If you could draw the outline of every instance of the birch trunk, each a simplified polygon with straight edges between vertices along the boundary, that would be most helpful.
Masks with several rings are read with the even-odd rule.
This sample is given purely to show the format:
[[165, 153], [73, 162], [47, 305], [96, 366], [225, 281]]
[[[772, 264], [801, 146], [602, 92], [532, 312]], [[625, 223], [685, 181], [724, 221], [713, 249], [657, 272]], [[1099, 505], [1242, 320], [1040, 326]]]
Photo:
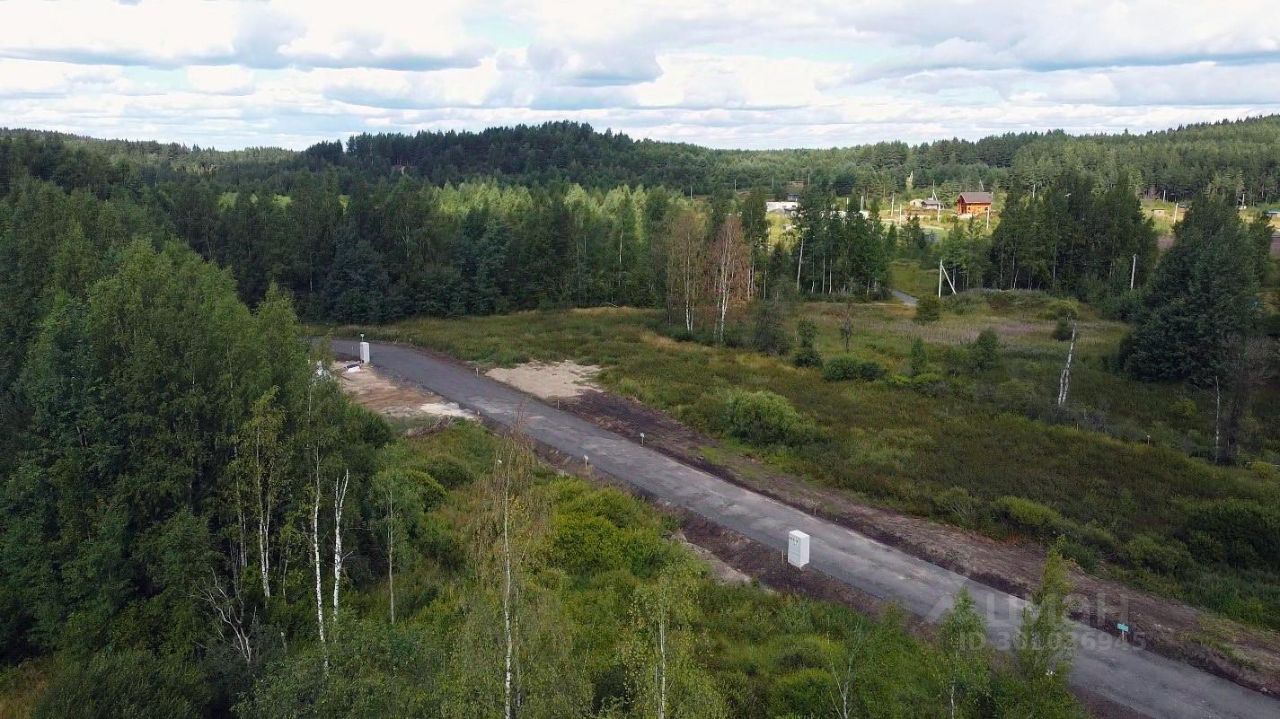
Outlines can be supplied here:
[[394, 576], [394, 526], [395, 518], [393, 493], [388, 489], [388, 580], [390, 620], [391, 624], [395, 625], [395, 599]]
[[1221, 392], [1219, 380], [1217, 376], [1214, 377], [1215, 400], [1214, 441], [1214, 462], [1221, 462]]
[[315, 594], [318, 634], [324, 656], [324, 666], [326, 674], [328, 670], [328, 660], [326, 644], [325, 619], [322, 586], [322, 572], [320, 552], [320, 535], [319, 516], [321, 497], [320, 475], [317, 456], [317, 462], [314, 486], [314, 501], [312, 506], [311, 527], [311, 539], [315, 585]]
[[350, 473], [347, 469], [341, 481], [335, 481], [334, 490], [334, 536], [332, 610], [331, 622], [337, 623], [339, 609], [341, 580], [344, 557], [342, 549], [342, 518], [345, 499], [350, 481]]
[[1076, 339], [1076, 322], [1072, 323], [1072, 334], [1069, 349], [1064, 368], [1060, 376], [1060, 385], [1057, 403], [1059, 407], [1065, 406], [1069, 395], [1070, 375]]
[[502, 481], [502, 520], [504, 577], [503, 606], [505, 653], [504, 696], [504, 719], [515, 719], [513, 700], [513, 682], [514, 644], [512, 595], [513, 581], [512, 552], [510, 534], [510, 490], [509, 483], [505, 477]]

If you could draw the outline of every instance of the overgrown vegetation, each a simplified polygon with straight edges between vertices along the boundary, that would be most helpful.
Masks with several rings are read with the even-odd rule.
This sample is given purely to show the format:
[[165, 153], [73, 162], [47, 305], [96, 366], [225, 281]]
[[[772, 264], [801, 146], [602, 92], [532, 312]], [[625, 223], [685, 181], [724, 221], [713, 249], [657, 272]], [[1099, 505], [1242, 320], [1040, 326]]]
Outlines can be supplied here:
[[[379, 336], [419, 343], [474, 361], [500, 362], [507, 347], [520, 346], [530, 359], [573, 359], [605, 367], [600, 381], [714, 434], [753, 444], [722, 424], [727, 393], [765, 391], [781, 397], [820, 430], [805, 443], [788, 445], [769, 438], [755, 446], [771, 445], [764, 458], [780, 468], [876, 501], [999, 536], [1014, 532], [1049, 543], [1062, 536], [1069, 540], [1063, 551], [1087, 567], [1249, 622], [1274, 627], [1280, 600], [1280, 574], [1258, 562], [1230, 561], [1218, 545], [1199, 536], [1197, 509], [1233, 497], [1265, 513], [1280, 507], [1280, 486], [1266, 459], [1255, 468], [1212, 467], [1214, 395], [1192, 386], [1171, 388], [1133, 381], [1116, 372], [1113, 357], [1127, 327], [1044, 295], [995, 293], [948, 299], [954, 306], [938, 322], [923, 326], [912, 322], [910, 309], [888, 305], [855, 305], [851, 356], [886, 367], [889, 374], [879, 381], [830, 384], [814, 369], [794, 368], [788, 358], [771, 358], [751, 350], [671, 342], [661, 335], [662, 316], [638, 311], [545, 312], [459, 321], [415, 320], [378, 331]], [[846, 305], [810, 304], [799, 310], [817, 329], [815, 348], [839, 374], [855, 361], [841, 358]], [[1079, 333], [1069, 402], [1060, 408], [1055, 400], [1067, 347], [1049, 337], [1061, 314], [1076, 313]], [[1277, 438], [1268, 428], [1269, 402], [1254, 403], [1259, 419], [1246, 444], [1261, 457], [1276, 458]], [[1140, 560], [1143, 537], [1154, 537], [1184, 560]], [[987, 329], [976, 366], [972, 344]], [[1265, 533], [1266, 521], [1249, 525]], [[1269, 385], [1261, 396], [1276, 396]]]

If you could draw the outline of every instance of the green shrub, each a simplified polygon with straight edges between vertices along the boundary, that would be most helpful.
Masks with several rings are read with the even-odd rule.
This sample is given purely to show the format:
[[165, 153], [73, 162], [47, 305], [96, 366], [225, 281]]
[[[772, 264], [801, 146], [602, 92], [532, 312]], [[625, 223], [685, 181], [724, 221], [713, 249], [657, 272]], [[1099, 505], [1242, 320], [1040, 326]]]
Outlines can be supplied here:
[[734, 390], [729, 393], [724, 406], [723, 423], [728, 433], [741, 440], [758, 445], [770, 445], [775, 444], [798, 445], [813, 439], [817, 431], [812, 423], [801, 416], [786, 398], [771, 392]]
[[1173, 415], [1183, 419], [1192, 419], [1198, 414], [1198, 408], [1194, 400], [1184, 397], [1173, 402], [1170, 409]]
[[814, 367], [819, 368], [823, 366], [823, 360], [821, 356], [815, 348], [811, 346], [809, 347], [801, 347], [797, 349], [792, 361], [795, 367]]
[[549, 552], [549, 559], [552, 564], [578, 576], [582, 576], [619, 569], [624, 566], [624, 557], [620, 530], [603, 517], [574, 513], [557, 515], [554, 520]]
[[1132, 566], [1145, 567], [1162, 573], [1176, 574], [1190, 567], [1194, 561], [1184, 545], [1177, 540], [1144, 533], [1136, 536], [1124, 545], [1123, 556]]
[[122, 651], [102, 650], [86, 662], [70, 664], [57, 673], [33, 714], [36, 719], [139, 719], [202, 716], [209, 698], [206, 680], [189, 660], [180, 656], [165, 657], [138, 650]]
[[1047, 399], [1035, 384], [1028, 380], [1020, 379], [1012, 379], [1001, 383], [995, 389], [993, 400], [999, 409], [1021, 415], [1030, 415], [1046, 403]]
[[472, 483], [475, 479], [475, 475], [465, 466], [453, 458], [445, 456], [435, 456], [426, 461], [424, 469], [439, 485], [446, 489], [452, 489]]
[[1060, 341], [1069, 341], [1072, 337], [1073, 333], [1073, 329], [1071, 321], [1064, 317], [1058, 319], [1055, 327], [1051, 335], [1053, 340]]
[[981, 331], [971, 347], [969, 353], [970, 365], [975, 372], [984, 372], [998, 368], [1001, 362], [1000, 355], [1000, 343], [997, 334], [989, 328]]
[[873, 361], [862, 360], [850, 355], [841, 355], [828, 360], [823, 367], [823, 378], [828, 381], [841, 381], [857, 379], [872, 381], [882, 377], [888, 372], [883, 366]]
[[1231, 498], [1204, 502], [1193, 506], [1188, 511], [1185, 527], [1188, 534], [1199, 533], [1206, 535], [1192, 543], [1193, 549], [1199, 547], [1218, 547], [1214, 553], [1232, 565], [1243, 568], [1250, 568], [1263, 564], [1273, 569], [1280, 569], [1280, 511], [1251, 500]]
[[942, 311], [942, 306], [940, 300], [935, 296], [930, 295], [920, 298], [916, 307], [915, 321], [919, 323], [927, 323], [936, 321], [940, 319]]
[[1079, 314], [1078, 304], [1070, 300], [1062, 300], [1060, 299], [1050, 302], [1044, 311], [1040, 315], [1047, 319], [1056, 319], [1060, 322], [1077, 319]]
[[798, 339], [798, 347], [792, 363], [798, 367], [821, 367], [823, 363], [822, 359], [815, 346], [816, 334], [816, 326], [811, 320], [803, 320], [798, 323], [797, 331]]
[[1058, 532], [1063, 525], [1063, 518], [1056, 510], [1034, 501], [1020, 497], [1004, 496], [997, 499], [994, 505], [1000, 516], [1017, 529], [1037, 537], [1048, 537]]
[[970, 494], [966, 488], [953, 486], [930, 496], [929, 500], [935, 515], [945, 518], [961, 526], [970, 527], [976, 527], [982, 510], [982, 502]]
[[939, 374], [930, 372], [926, 372], [917, 375], [911, 379], [911, 387], [918, 392], [933, 397], [943, 396], [949, 392], [950, 388], [944, 377]]
[[922, 339], [916, 338], [913, 342], [910, 350], [909, 359], [909, 375], [913, 377], [927, 371], [928, 359], [925, 347]]
[[427, 472], [407, 467], [392, 467], [379, 472], [376, 480], [385, 488], [395, 487], [397, 492], [416, 498], [420, 503], [421, 511], [428, 511], [440, 505], [445, 497], [446, 489]]
[[784, 356], [790, 351], [791, 339], [785, 328], [786, 307], [781, 302], [774, 300], [758, 302], [754, 311], [751, 344], [756, 351], [773, 356]]
[[816, 716], [823, 712], [828, 711], [830, 706], [831, 680], [829, 672], [823, 669], [808, 668], [786, 674], [775, 681], [769, 691], [768, 708], [768, 717], [799, 717]]

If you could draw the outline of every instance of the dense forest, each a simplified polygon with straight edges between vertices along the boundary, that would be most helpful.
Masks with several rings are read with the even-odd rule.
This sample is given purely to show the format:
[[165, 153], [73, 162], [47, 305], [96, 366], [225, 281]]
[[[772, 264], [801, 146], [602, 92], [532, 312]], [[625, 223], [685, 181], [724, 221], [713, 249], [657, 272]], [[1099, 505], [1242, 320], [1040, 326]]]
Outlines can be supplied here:
[[[522, 303], [663, 302], [688, 311], [695, 286], [659, 280], [718, 256], [720, 303], [729, 296], [728, 267], [751, 269], [751, 257], [732, 249], [761, 234], [725, 197], [702, 208], [658, 190], [523, 189], [487, 183], [442, 188], [396, 183], [341, 199], [330, 174], [300, 180], [286, 199], [242, 190], [227, 198], [204, 178], [150, 179], [126, 159], [81, 166], [95, 150], [23, 138], [6, 145], [6, 181], [0, 204], [0, 425], [0, 700], [30, 695], [31, 706], [0, 705], [42, 717], [654, 716], [737, 717], [864, 713], [1073, 717], [1080, 712], [1067, 690], [1064, 564], [1052, 554], [1011, 661], [996, 661], [982, 640], [982, 617], [963, 595], [932, 643], [911, 635], [899, 614], [871, 620], [839, 606], [712, 583], [689, 554], [667, 540], [668, 522], [638, 501], [542, 470], [518, 436], [498, 439], [469, 423], [417, 442], [398, 438], [382, 419], [348, 402], [303, 334], [292, 294], [316, 313], [362, 313], [363, 320], [421, 310], [444, 280], [462, 297], [441, 312], [492, 312]], [[669, 238], [668, 259], [634, 258], [646, 233]], [[832, 225], [865, 244], [876, 234], [865, 222]], [[513, 267], [542, 262], [513, 278]]]
[[[1267, 280], [1269, 225], [1238, 214], [1239, 193], [1274, 193], [1279, 120], [1269, 118], [1136, 136], [1080, 138], [1031, 134], [923, 145], [888, 144], [829, 151], [730, 152], [630, 139], [569, 123], [465, 133], [357, 137], [295, 153], [273, 150], [226, 153], [153, 143], [107, 142], [20, 130], [0, 135], [0, 476], [0, 660], [9, 665], [52, 656], [54, 683], [38, 708], [40, 716], [281, 716], [403, 714], [469, 716], [500, 703], [494, 619], [508, 610], [495, 565], [512, 546], [494, 527], [519, 527], [522, 656], [538, 658], [519, 679], [523, 714], [639, 716], [650, 702], [652, 607], [673, 612], [673, 690], [686, 716], [759, 716], [826, 711], [835, 662], [896, 672], [895, 688], [862, 682], [844, 700], [914, 712], [948, 694], [968, 715], [1072, 715], [1062, 681], [1043, 679], [1069, 660], [1031, 636], [1011, 668], [965, 650], [981, 621], [960, 611], [939, 646], [907, 637], [897, 620], [871, 621], [819, 605], [726, 594], [701, 578], [662, 539], [661, 523], [634, 501], [544, 477], [517, 440], [460, 434], [449, 453], [399, 441], [381, 419], [347, 402], [304, 340], [299, 318], [372, 325], [415, 315], [454, 316], [573, 306], [621, 305], [659, 308], [675, 337], [786, 355], [793, 341], [782, 325], [783, 305], [798, 298], [854, 300], [885, 295], [892, 261], [944, 267], [949, 288], [1031, 289], [1089, 301], [1134, 325], [1113, 367], [1141, 380], [1187, 382], [1218, 393], [1213, 460], [1232, 464], [1267, 362], [1257, 290]], [[916, 186], [969, 187], [979, 182], [1006, 187], [1001, 222], [956, 221], [932, 242], [916, 217], [897, 225], [881, 222], [881, 197]], [[1195, 196], [1163, 259], [1137, 194], [1151, 189]], [[766, 200], [803, 178], [798, 211], [778, 237], [765, 211]], [[402, 581], [401, 624], [381, 621], [396, 570], [391, 544], [415, 566]], [[735, 606], [788, 616], [786, 633], [737, 623]], [[1051, 566], [1039, 610], [1052, 619], [1065, 588]], [[743, 659], [759, 641], [792, 642], [761, 667]], [[820, 362], [803, 326], [795, 363]], [[708, 627], [730, 637], [699, 663]], [[869, 195], [866, 212], [853, 211], [849, 193]], [[1029, 624], [1052, 636], [1061, 624]]]

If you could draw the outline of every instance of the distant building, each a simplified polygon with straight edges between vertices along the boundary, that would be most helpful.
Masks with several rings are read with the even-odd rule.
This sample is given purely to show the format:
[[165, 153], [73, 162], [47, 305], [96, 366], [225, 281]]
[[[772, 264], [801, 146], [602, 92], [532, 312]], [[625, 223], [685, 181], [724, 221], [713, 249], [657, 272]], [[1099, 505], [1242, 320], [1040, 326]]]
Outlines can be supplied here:
[[920, 206], [925, 210], [932, 211], [940, 210], [943, 204], [935, 197], [931, 197], [922, 201]]
[[798, 209], [798, 201], [787, 200], [789, 201], [767, 201], [765, 204], [767, 213], [787, 215], [795, 214]]
[[963, 215], [971, 215], [986, 212], [991, 209], [993, 201], [992, 193], [988, 192], [961, 192], [957, 198], [956, 209], [958, 214]]

